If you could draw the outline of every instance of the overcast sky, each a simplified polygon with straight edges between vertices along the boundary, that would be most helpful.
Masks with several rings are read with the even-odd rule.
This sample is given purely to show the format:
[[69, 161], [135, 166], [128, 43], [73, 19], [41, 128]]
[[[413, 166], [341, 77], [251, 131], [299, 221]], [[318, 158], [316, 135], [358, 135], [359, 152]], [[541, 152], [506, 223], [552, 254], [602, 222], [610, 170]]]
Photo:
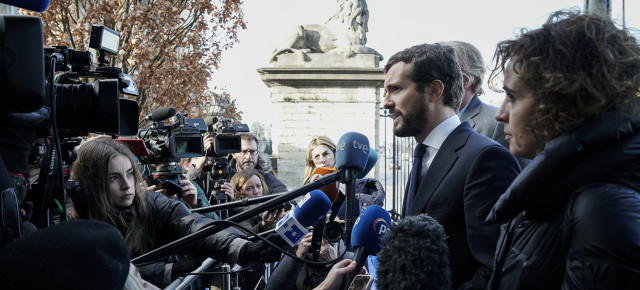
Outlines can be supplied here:
[[[380, 64], [381, 68], [392, 54], [405, 48], [417, 44], [453, 40], [467, 41], [478, 47], [489, 67], [497, 41], [513, 38], [522, 27], [537, 28], [542, 24], [550, 13], [556, 10], [573, 7], [583, 8], [584, 0], [545, 0], [525, 1], [503, 0], [443, 0], [439, 1], [427, 0], [368, 0], [369, 19], [366, 45], [380, 52], [386, 58]], [[267, 60], [278, 42], [293, 26], [303, 24], [323, 24], [337, 9], [336, 0], [245, 0], [243, 7], [247, 29], [238, 33], [239, 42], [230, 50], [223, 52], [220, 70], [214, 72], [212, 86], [225, 87], [237, 102], [239, 108], [243, 113], [243, 122], [249, 124], [256, 121], [268, 124], [272, 122], [269, 95], [270, 91], [260, 78], [256, 68], [272, 66]], [[640, 28], [640, 1], [626, 1], [626, 27]], [[622, 24], [622, 0], [613, 0], [613, 18]], [[486, 82], [484, 101], [496, 105], [501, 101], [502, 97], [486, 88]]]

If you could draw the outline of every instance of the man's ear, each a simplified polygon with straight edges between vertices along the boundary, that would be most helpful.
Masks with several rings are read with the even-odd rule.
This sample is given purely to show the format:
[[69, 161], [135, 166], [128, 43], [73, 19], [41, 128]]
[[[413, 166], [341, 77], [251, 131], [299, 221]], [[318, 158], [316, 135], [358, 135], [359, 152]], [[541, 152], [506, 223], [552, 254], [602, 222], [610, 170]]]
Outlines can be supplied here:
[[473, 83], [474, 79], [469, 77], [465, 75], [463, 75], [463, 87], [465, 90], [470, 88]]
[[434, 80], [428, 85], [427, 89], [429, 90], [430, 96], [430, 102], [434, 102], [439, 99], [441, 99], [443, 94], [444, 88], [444, 84], [439, 80]]

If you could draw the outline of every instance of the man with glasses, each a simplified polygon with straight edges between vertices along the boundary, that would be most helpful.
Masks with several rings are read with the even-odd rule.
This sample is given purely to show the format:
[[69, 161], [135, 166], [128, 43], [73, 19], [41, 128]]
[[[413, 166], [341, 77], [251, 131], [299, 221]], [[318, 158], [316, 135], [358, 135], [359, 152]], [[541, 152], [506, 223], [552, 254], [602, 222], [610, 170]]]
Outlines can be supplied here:
[[[232, 158], [229, 163], [229, 165], [231, 172], [230, 179], [236, 172], [247, 169], [254, 168], [262, 173], [268, 188], [268, 194], [283, 192], [287, 191], [286, 186], [279, 180], [275, 176], [269, 159], [258, 151], [258, 140], [252, 133], [241, 133], [241, 152], [237, 153], [232, 153]], [[221, 187], [221, 190], [232, 190], [231, 185], [232, 184], [226, 183]]]

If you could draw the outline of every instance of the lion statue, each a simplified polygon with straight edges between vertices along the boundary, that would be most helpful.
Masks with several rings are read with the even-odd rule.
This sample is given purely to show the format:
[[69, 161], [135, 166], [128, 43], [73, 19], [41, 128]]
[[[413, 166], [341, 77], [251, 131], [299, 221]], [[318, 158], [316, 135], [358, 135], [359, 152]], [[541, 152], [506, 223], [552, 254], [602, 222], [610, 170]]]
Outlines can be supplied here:
[[279, 54], [290, 53], [295, 53], [304, 61], [309, 61], [308, 53], [331, 53], [342, 54], [347, 58], [351, 57], [355, 54], [375, 54], [382, 60], [382, 55], [375, 50], [365, 46], [367, 40], [366, 33], [368, 30], [368, 8], [365, 0], [337, 0], [338, 4], [338, 11], [331, 16], [324, 25], [312, 24], [300, 25], [293, 27], [291, 31], [284, 40], [273, 52], [270, 58], [270, 62], [274, 62]]

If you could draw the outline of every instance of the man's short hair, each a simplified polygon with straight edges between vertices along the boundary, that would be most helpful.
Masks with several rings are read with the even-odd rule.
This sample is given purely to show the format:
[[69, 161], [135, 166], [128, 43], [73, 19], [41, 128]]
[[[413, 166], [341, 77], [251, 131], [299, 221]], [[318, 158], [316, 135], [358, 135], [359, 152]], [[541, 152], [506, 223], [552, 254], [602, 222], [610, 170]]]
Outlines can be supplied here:
[[416, 84], [416, 89], [420, 92], [424, 92], [425, 87], [435, 80], [439, 80], [444, 84], [443, 99], [443, 104], [452, 108], [457, 112], [462, 99], [463, 91], [462, 73], [460, 67], [456, 59], [455, 53], [453, 48], [439, 44], [421, 44], [403, 50], [394, 54], [389, 60], [385, 66], [384, 70], [385, 74], [395, 63], [402, 62], [409, 64], [413, 64], [413, 68], [410, 73], [410, 77]]
[[258, 140], [256, 136], [249, 132], [244, 132], [239, 134], [242, 140], [250, 141], [252, 140], [256, 142], [256, 144], [259, 144]]

